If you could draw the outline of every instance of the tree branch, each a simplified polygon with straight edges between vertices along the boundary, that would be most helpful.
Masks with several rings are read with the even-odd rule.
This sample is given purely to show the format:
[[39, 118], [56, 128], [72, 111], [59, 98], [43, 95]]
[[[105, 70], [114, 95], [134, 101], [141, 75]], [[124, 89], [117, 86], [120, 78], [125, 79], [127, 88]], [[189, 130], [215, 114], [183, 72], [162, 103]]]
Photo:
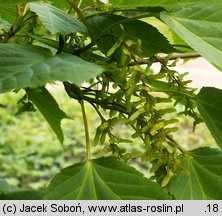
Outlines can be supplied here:
[[[200, 54], [196, 52], [191, 52], [193, 53], [175, 53], [168, 59], [171, 60], [175, 60], [179, 58], [182, 59], [194, 58], [201, 57], [201, 55]], [[132, 66], [137, 65], [147, 64], [147, 60], [150, 60], [148, 59], [150, 58], [139, 61], [135, 62], [136, 61], [131, 61], [128, 65], [128, 66]], [[164, 61], [166, 57], [164, 56], [158, 56], [156, 57], [155, 58], [155, 62], [160, 62]]]

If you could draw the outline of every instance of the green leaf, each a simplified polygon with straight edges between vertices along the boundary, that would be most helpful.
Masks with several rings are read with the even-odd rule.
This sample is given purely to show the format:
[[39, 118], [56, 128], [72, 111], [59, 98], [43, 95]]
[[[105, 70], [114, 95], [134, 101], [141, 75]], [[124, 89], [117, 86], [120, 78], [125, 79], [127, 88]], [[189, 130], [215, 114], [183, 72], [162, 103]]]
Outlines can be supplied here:
[[[156, 54], [161, 52], [166, 53], [170, 53], [174, 51], [173, 47], [170, 44], [164, 36], [155, 28], [151, 25], [139, 20], [131, 20], [126, 17], [115, 15], [105, 15], [103, 16], [94, 16], [89, 20], [94, 29], [96, 35], [102, 36], [98, 44], [102, 52], [106, 53], [111, 49], [118, 39], [123, 34], [120, 25], [121, 22], [124, 30], [124, 41], [131, 40], [135, 42], [140, 39], [142, 43], [142, 56], [152, 56]], [[110, 36], [109, 32], [116, 36]]]
[[114, 200], [121, 199], [127, 200], [136, 199], [170, 199], [170, 198], [159, 185], [147, 179], [140, 173], [133, 168], [118, 160], [114, 158], [109, 157], [107, 158], [102, 158], [73, 165], [62, 170], [59, 174], [54, 177], [47, 190], [45, 197], [45, 199], [91, 200], [101, 200], [108, 199], [106, 200], [116, 199]]
[[62, 130], [60, 124], [61, 124], [61, 120], [65, 118], [69, 118], [59, 107], [56, 101], [48, 91], [44, 88], [40, 88], [32, 90], [27, 90], [28, 96], [28, 97], [35, 105], [42, 114], [49, 124], [57, 136], [57, 137], [62, 144], [64, 139]]
[[43, 196], [44, 196], [44, 192], [42, 191], [32, 190], [28, 190], [26, 191], [20, 191], [8, 193], [0, 194], [0, 200], [42, 200]]
[[0, 179], [0, 192], [11, 192], [19, 190], [16, 186], [12, 185], [11, 185], [4, 180], [5, 179]]
[[56, 0], [54, 0], [49, 3], [56, 7], [62, 9], [70, 9], [70, 4], [66, 1]]
[[8, 22], [12, 24], [13, 23], [15, 22], [17, 16], [17, 12], [16, 5], [26, 3], [32, 1], [32, 2], [36, 0], [0, 0], [0, 17], [1, 17]]
[[143, 7], [160, 6], [164, 7], [169, 5], [174, 4], [178, 1], [176, 0], [160, 0], [156, 1], [150, 0], [145, 0], [141, 1], [135, 0], [109, 0], [109, 4], [110, 3], [116, 8], [132, 8]]
[[8, 23], [12, 23], [15, 22], [16, 16], [17, 16], [16, 7], [14, 4], [4, 4], [0, 3], [0, 17], [7, 21]]
[[167, 8], [170, 8], [177, 3], [182, 2], [199, 2], [208, 1], [206, 0], [160, 0], [156, 1], [152, 0], [145, 0], [141, 1], [137, 0], [109, 0], [109, 3], [113, 5], [114, 8], [131, 8], [146, 7], [150, 7], [159, 6]]
[[29, 2], [33, 1], [32, 2], [37, 0], [6, 0], [8, 1], [4, 0], [0, 0], [0, 4], [4, 5], [15, 4], [13, 5], [20, 4]]
[[2, 30], [9, 31], [10, 27], [10, 24], [6, 21], [0, 18], [0, 30]]
[[216, 141], [221, 150], [222, 148], [222, 114], [221, 116], [222, 110], [222, 90], [215, 88], [207, 87], [203, 87], [198, 94], [197, 97], [196, 102], [197, 100], [197, 106], [200, 113], [204, 120], [212, 135]]
[[103, 71], [102, 67], [92, 63], [86, 61], [76, 56], [71, 55], [67, 54], [62, 54], [55, 56], [47, 49], [33, 46], [29, 45], [9, 44], [0, 44], [0, 92], [5, 92], [13, 89], [20, 88], [28, 88], [26, 87], [34, 88], [40, 86], [42, 86], [48, 82], [59, 80], [60, 81], [70, 81], [78, 85], [87, 80], [94, 77]]
[[219, 149], [205, 148], [200, 148], [194, 150], [189, 153], [194, 158], [188, 160], [184, 163], [183, 167], [189, 171], [189, 175], [187, 175], [182, 172], [177, 176], [172, 179], [169, 186], [169, 191], [174, 195], [176, 199], [183, 200], [194, 200], [209, 199], [222, 200], [222, 153]]
[[51, 47], [55, 49], [56, 49], [56, 52], [59, 48], [59, 43], [58, 41], [47, 38], [45, 38], [41, 36], [36, 35], [28, 33], [27, 35], [31, 37], [32, 39], [37, 41], [49, 47]]
[[82, 23], [72, 16], [64, 12], [64, 11], [49, 4], [41, 2], [32, 2], [28, 4], [31, 11], [35, 12], [38, 16], [41, 21], [52, 34], [60, 33], [63, 34], [67, 34], [79, 32], [84, 33], [88, 32], [87, 31], [87, 29], [83, 23]]
[[222, 54], [222, 42], [221, 38], [222, 32], [222, 1], [211, 1], [209, 2], [190, 3], [184, 4], [179, 4], [174, 7], [173, 11], [169, 13], [162, 12], [160, 18], [174, 31], [189, 45], [212, 63], [222, 68], [222, 60], [221, 62]]
[[[182, 51], [180, 52], [187, 52], [189, 53], [193, 51], [193, 49], [187, 45], [184, 40], [183, 40], [174, 32], [164, 23], [159, 19], [155, 17], [147, 17], [149, 18], [145, 18], [142, 20], [150, 24], [159, 30], [167, 39], [170, 43], [171, 44], [173, 44], [174, 48], [175, 48], [179, 51], [176, 52]], [[179, 45], [180, 46], [175, 46], [175, 45]]]

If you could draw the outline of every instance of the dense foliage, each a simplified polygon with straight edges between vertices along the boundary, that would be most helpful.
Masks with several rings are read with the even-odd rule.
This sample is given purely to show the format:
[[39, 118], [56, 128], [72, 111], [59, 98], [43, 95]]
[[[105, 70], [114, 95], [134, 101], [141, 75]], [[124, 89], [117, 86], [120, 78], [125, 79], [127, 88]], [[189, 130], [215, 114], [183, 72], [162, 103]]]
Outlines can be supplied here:
[[[82, 112], [82, 120], [85, 131], [85, 145], [86, 151], [84, 160], [69, 166], [53, 177], [46, 190], [27, 192], [11, 186], [2, 179], [0, 185], [2, 199], [18, 198], [41, 199], [222, 199], [222, 173], [221, 164], [222, 160], [221, 117], [220, 113], [222, 90], [214, 88], [203, 87], [197, 95], [194, 89], [189, 86], [190, 80], [186, 80], [186, 74], [180, 74], [172, 68], [177, 62], [177, 58], [188, 58], [202, 55], [217, 67], [221, 68], [221, 44], [220, 40], [222, 11], [222, 1], [201, 0], [180, 2], [179, 0], [161, 1], [111, 0], [106, 4], [96, 0], [64, 1], [52, 1], [52, 3], [20, 0], [0, 1], [0, 93], [14, 91], [23, 94], [18, 103], [18, 114], [27, 111], [32, 112], [38, 109], [51, 127], [61, 144], [65, 141], [60, 121], [71, 118], [69, 112], [64, 112], [45, 85], [57, 81], [61, 81], [68, 96], [78, 102]], [[193, 129], [204, 120], [219, 148], [202, 147], [191, 150], [184, 148], [174, 134], [178, 131], [178, 119], [181, 114], [193, 119]], [[97, 127], [94, 136], [90, 137], [88, 119], [85, 106], [86, 102], [92, 107], [101, 122]], [[147, 178], [126, 163], [135, 158], [141, 160], [148, 167], [151, 178]], [[161, 69], [155, 74], [151, 68], [157, 62]], [[119, 132], [123, 128], [130, 128], [131, 135]], [[158, 27], [161, 23], [164, 29], [165, 34], [160, 33]], [[92, 152], [94, 148], [98, 148], [96, 156]], [[130, 148], [141, 144], [143, 148]], [[75, 107], [70, 111], [75, 113]], [[154, 22], [156, 27], [150, 24]]]

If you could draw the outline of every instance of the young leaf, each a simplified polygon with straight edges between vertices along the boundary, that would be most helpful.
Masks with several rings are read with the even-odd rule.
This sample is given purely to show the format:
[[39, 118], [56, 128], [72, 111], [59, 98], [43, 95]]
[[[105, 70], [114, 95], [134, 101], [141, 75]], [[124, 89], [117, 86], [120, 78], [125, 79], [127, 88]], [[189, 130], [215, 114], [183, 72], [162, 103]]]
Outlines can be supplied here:
[[59, 80], [60, 81], [70, 81], [78, 85], [85, 81], [89, 80], [103, 71], [102, 67], [92, 63], [86, 61], [76, 56], [71, 55], [67, 54], [62, 54], [55, 56], [47, 49], [42, 48], [29, 45], [9, 44], [0, 44], [0, 92], [5, 92], [17, 88], [25, 88], [30, 87], [32, 88], [44, 85], [48, 82]]
[[171, 13], [161, 12], [161, 19], [174, 31], [189, 45], [212, 63], [222, 68], [222, 60], [221, 62], [222, 54], [222, 43], [221, 39], [222, 31], [222, 1], [209, 1], [211, 2], [188, 3], [180, 4], [176, 5]]
[[116, 199], [114, 200], [121, 199], [125, 200], [138, 199], [171, 199], [171, 197], [157, 184], [147, 179], [140, 173], [133, 168], [118, 160], [114, 158], [102, 158], [73, 165], [62, 170], [59, 174], [54, 177], [47, 190], [46, 194], [44, 198], [47, 199], [90, 200], [100, 200], [109, 199], [107, 200]]
[[[96, 35], [102, 36], [98, 44], [102, 52], [107, 53], [113, 46], [117, 40], [122, 34], [122, 30], [119, 24], [122, 22], [124, 33], [124, 41], [131, 40], [135, 42], [140, 39], [142, 43], [142, 56], [152, 56], [159, 52], [168, 53], [175, 51], [173, 48], [164, 36], [155, 28], [151, 25], [145, 22], [138, 20], [130, 20], [129, 18], [117, 15], [109, 15], [107, 14], [102, 16], [94, 16], [89, 20], [94, 29]], [[114, 37], [110, 36], [109, 33], [115, 35]]]
[[72, 16], [66, 13], [62, 10], [51, 5], [43, 2], [30, 2], [29, 5], [30, 10], [34, 12], [38, 15], [39, 18], [49, 31], [53, 34], [59, 33], [64, 34], [74, 33], [78, 32], [85, 33], [87, 32], [87, 29], [83, 23], [82, 23]]
[[59, 107], [56, 101], [48, 91], [44, 88], [39, 88], [35, 90], [27, 90], [28, 96], [29, 98], [35, 105], [42, 114], [49, 124], [57, 136], [58, 140], [62, 143], [63, 143], [63, 133], [60, 124], [62, 119], [64, 118], [68, 118], [68, 117]]
[[183, 164], [183, 168], [189, 172], [189, 175], [182, 172], [177, 176], [172, 178], [169, 187], [169, 191], [174, 195], [176, 199], [185, 200], [213, 199], [219, 200], [222, 199], [222, 153], [219, 149], [205, 148], [201, 148], [193, 150], [189, 153], [193, 158], [187, 161]]
[[222, 90], [215, 88], [207, 87], [203, 87], [200, 91], [197, 96], [197, 105], [198, 109], [204, 120], [212, 135], [216, 141], [221, 150], [222, 148], [222, 114], [221, 116], [222, 110]]

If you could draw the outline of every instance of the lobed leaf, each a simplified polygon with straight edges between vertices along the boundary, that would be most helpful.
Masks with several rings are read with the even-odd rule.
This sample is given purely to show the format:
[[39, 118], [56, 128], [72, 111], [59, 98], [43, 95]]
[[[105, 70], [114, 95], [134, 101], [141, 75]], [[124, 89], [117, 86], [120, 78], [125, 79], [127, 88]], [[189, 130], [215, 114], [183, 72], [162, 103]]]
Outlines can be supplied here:
[[177, 176], [172, 179], [169, 186], [169, 191], [174, 195], [176, 199], [183, 200], [190, 200], [213, 199], [218, 200], [222, 199], [222, 152], [217, 149], [208, 148], [204, 147], [206, 148], [201, 148], [190, 151], [190, 155], [194, 158], [186, 161], [183, 165], [183, 168], [189, 170], [189, 175], [187, 175], [182, 172]]
[[57, 81], [70, 81], [78, 85], [87, 80], [94, 77], [103, 71], [102, 67], [92, 63], [86, 61], [76, 56], [68, 54], [62, 54], [55, 56], [47, 49], [39, 47], [29, 45], [9, 44], [0, 44], [0, 92], [5, 92], [13, 89], [24, 88], [28, 87], [33, 88], [40, 86], [42, 86], [48, 82]]
[[42, 2], [32, 2], [28, 4], [31, 11], [35, 12], [38, 16], [41, 21], [52, 34], [60, 33], [61, 34], [67, 34], [79, 32], [84, 33], [88, 32], [87, 31], [87, 29], [84, 24], [79, 21], [74, 17], [66, 13], [62, 10], [49, 4]]
[[121, 199], [126, 200], [137, 199], [141, 200], [152, 199], [170, 199], [170, 196], [157, 184], [147, 179], [140, 173], [133, 168], [118, 160], [114, 158], [109, 157], [107, 158], [101, 158], [86, 162], [73, 165], [64, 169], [58, 174], [54, 177], [49, 186], [45, 195], [44, 199], [57, 199], [80, 200], [109, 200], [114, 199], [116, 200]]
[[220, 89], [209, 87], [203, 87], [198, 94], [196, 100], [198, 109], [206, 124], [212, 135], [216, 141], [221, 150], [222, 148], [222, 114], [221, 116], [222, 110], [222, 90]]
[[212, 63], [218, 66], [218, 67], [222, 67], [222, 64], [221, 60], [222, 56], [222, 42], [221, 38], [222, 32], [222, 1], [208, 1], [210, 2], [189, 3], [177, 4], [170, 13], [165, 12], [161, 12], [161, 19], [174, 31], [189, 45]]

